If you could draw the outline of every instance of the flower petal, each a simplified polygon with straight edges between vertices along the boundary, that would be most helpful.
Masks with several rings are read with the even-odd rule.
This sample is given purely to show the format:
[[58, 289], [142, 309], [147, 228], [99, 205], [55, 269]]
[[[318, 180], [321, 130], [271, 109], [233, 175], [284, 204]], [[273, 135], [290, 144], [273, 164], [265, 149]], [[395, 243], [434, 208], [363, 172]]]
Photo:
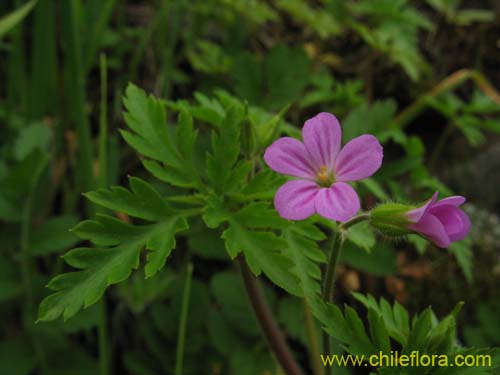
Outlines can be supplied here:
[[442, 248], [446, 248], [450, 246], [451, 241], [442, 223], [436, 217], [428, 213], [422, 217], [422, 218], [418, 223], [410, 225], [409, 228], [421, 234], [433, 242], [437, 246]]
[[324, 188], [320, 189], [316, 197], [315, 202], [316, 212], [326, 218], [343, 222], [352, 218], [360, 209], [360, 202], [357, 194], [351, 186], [342, 182], [338, 182], [333, 184], [330, 188]]
[[286, 183], [279, 188], [274, 197], [274, 205], [280, 216], [286, 219], [293, 220], [302, 220], [315, 214], [315, 198], [319, 190], [317, 185], [313, 182], [301, 180], [294, 180]]
[[383, 149], [375, 136], [366, 134], [353, 139], [344, 146], [338, 155], [335, 164], [336, 181], [354, 181], [366, 178], [371, 176], [380, 168], [383, 157]]
[[311, 156], [315, 168], [318, 169], [323, 166], [325, 166], [329, 169], [333, 169], [336, 157], [340, 149], [342, 133], [338, 120], [331, 113], [322, 112], [305, 122], [302, 132], [303, 139], [307, 150]]
[[439, 193], [436, 191], [431, 198], [426, 203], [421, 206], [417, 208], [407, 212], [406, 215], [409, 220], [414, 223], [417, 223], [427, 212], [431, 206], [433, 206], [437, 199]]
[[315, 173], [310, 161], [310, 157], [303, 143], [291, 137], [284, 137], [277, 140], [267, 148], [264, 155], [264, 159], [268, 166], [275, 171], [287, 175], [310, 179], [315, 179]]
[[466, 214], [460, 209], [454, 206], [450, 205], [442, 205], [437, 207], [433, 206], [429, 211], [429, 213], [438, 218], [438, 219], [442, 224], [451, 241], [458, 241], [463, 239], [468, 233], [470, 229], [470, 220]]
[[444, 205], [449, 205], [457, 207], [465, 203], [466, 199], [465, 197], [461, 196], [452, 196], [443, 199], [435, 203], [434, 207], [436, 207]]

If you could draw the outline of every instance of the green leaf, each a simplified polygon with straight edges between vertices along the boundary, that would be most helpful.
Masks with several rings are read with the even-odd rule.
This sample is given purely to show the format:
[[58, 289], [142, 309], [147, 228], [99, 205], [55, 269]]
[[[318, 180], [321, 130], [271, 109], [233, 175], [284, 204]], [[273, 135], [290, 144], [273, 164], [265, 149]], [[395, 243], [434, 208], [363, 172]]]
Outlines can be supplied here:
[[19, 8], [0, 19], [0, 39], [8, 32], [24, 19], [30, 12], [36, 4], [38, 0], [32, 0], [27, 2]]
[[384, 321], [380, 315], [372, 309], [368, 309], [368, 318], [370, 329], [370, 334], [373, 341], [382, 352], [387, 354], [390, 353], [391, 349], [390, 341]]
[[89, 198], [106, 208], [115, 209], [135, 217], [153, 221], [158, 220], [156, 224], [136, 226], [106, 215], [98, 215], [96, 220], [85, 220], [72, 230], [81, 238], [89, 240], [100, 247], [94, 248], [79, 248], [71, 250], [63, 257], [67, 263], [81, 271], [62, 274], [53, 278], [48, 287], [55, 292], [44, 299], [40, 305], [38, 321], [46, 321], [55, 319], [62, 314], [65, 320], [70, 318], [83, 307], [87, 307], [98, 301], [108, 286], [122, 281], [128, 278], [133, 270], [138, 267], [141, 251], [145, 248], [149, 250], [145, 270], [146, 277], [152, 276], [164, 266], [166, 259], [175, 245], [174, 237], [176, 233], [187, 228], [186, 220], [174, 212], [154, 189], [144, 181], [136, 178], [130, 178], [131, 191], [121, 188], [103, 189], [96, 192], [88, 193]]
[[224, 120], [221, 126], [219, 134], [214, 131], [212, 134], [212, 152], [207, 159], [207, 167], [208, 177], [216, 192], [223, 193], [226, 186], [230, 181], [231, 172], [238, 158], [240, 150], [240, 132], [243, 119], [243, 114], [238, 107], [231, 107], [228, 111]]
[[289, 225], [289, 222], [281, 218], [277, 213], [275, 209], [265, 202], [254, 202], [247, 205], [232, 216], [244, 226], [252, 228], [283, 228]]
[[181, 165], [178, 155], [174, 147], [167, 128], [165, 107], [162, 102], [154, 97], [146, 95], [144, 91], [130, 83], [126, 90], [126, 94], [123, 100], [126, 110], [124, 114], [125, 120], [127, 124], [136, 134], [122, 130], [125, 139], [128, 143], [142, 154], [157, 160], [169, 163], [175, 167], [180, 167]]
[[101, 189], [84, 194], [89, 200], [103, 207], [135, 217], [151, 221], [161, 220], [171, 216], [173, 211], [166, 202], [154, 188], [148, 182], [136, 177], [128, 177], [131, 191], [119, 186], [108, 189]]
[[465, 240], [457, 242], [452, 243], [449, 249], [455, 257], [468, 283], [471, 284], [473, 280], [473, 255], [471, 247], [471, 242], [470, 238], [466, 238]]
[[342, 25], [336, 13], [332, 12], [328, 12], [322, 9], [316, 9], [310, 6], [307, 1], [297, 0], [280, 0], [276, 2], [276, 6], [280, 9], [286, 11], [292, 18], [294, 20], [298, 22], [305, 27], [309, 28], [319, 35], [320, 38], [325, 39], [332, 36], [337, 35], [342, 32]]
[[372, 295], [365, 296], [359, 293], [353, 293], [353, 296], [364, 305], [367, 309], [372, 310], [379, 315], [382, 319], [389, 335], [402, 345], [405, 345], [408, 339], [409, 329], [410, 331], [409, 325], [408, 314], [404, 308], [397, 303], [392, 308], [385, 299], [381, 298], [379, 304]]
[[431, 308], [427, 308], [423, 313], [418, 316], [413, 320], [412, 329], [408, 337], [407, 343], [405, 346], [405, 352], [409, 353], [414, 350], [424, 350], [426, 342], [427, 337], [432, 327], [432, 320], [433, 314]]
[[[235, 89], [239, 96], [245, 98], [252, 104], [267, 108], [279, 110], [290, 103], [299, 100], [310, 79], [310, 61], [304, 50], [298, 47], [292, 48], [282, 45], [277, 45], [262, 59], [247, 51], [241, 52], [235, 56], [232, 72], [232, 76], [235, 82]], [[290, 61], [295, 62], [290, 65]]]
[[204, 213], [202, 217], [204, 221], [208, 228], [217, 228], [221, 224], [228, 219], [229, 215], [224, 206], [223, 198], [215, 195], [210, 195], [207, 199], [207, 205]]
[[169, 220], [165, 222], [162, 231], [152, 236], [147, 243], [146, 247], [149, 251], [147, 255], [147, 263], [145, 267], [145, 274], [147, 278], [154, 276], [156, 272], [163, 268], [169, 255], [176, 245], [175, 234], [180, 231], [188, 229], [188, 224], [184, 218], [178, 218], [173, 220]]
[[495, 19], [495, 12], [489, 10], [477, 9], [467, 9], [463, 10], [459, 10], [454, 19], [454, 20], [458, 25], [462, 25], [466, 26], [472, 23], [477, 22], [489, 22]]
[[13, 152], [14, 156], [17, 160], [22, 160], [34, 150], [37, 149], [44, 152], [47, 148], [51, 139], [52, 135], [51, 129], [47, 125], [42, 122], [37, 122], [24, 127], [19, 133], [19, 135], [15, 143]]
[[364, 326], [360, 318], [354, 310], [348, 306], [345, 306], [343, 315], [339, 307], [329, 303], [328, 308], [328, 314], [329, 318], [325, 329], [332, 337], [340, 341], [345, 348], [347, 352], [356, 355], [365, 355], [373, 354], [378, 352], [376, 345], [371, 341], [367, 334]]
[[301, 296], [302, 294], [298, 279], [291, 271], [293, 264], [290, 259], [283, 255], [282, 251], [287, 248], [287, 243], [284, 239], [277, 237], [273, 232], [255, 231], [247, 229], [243, 225], [235, 216], [229, 218], [229, 228], [224, 231], [222, 237], [226, 242], [226, 249], [233, 260], [240, 252], [243, 252], [246, 260], [253, 273], [258, 276], [262, 271], [273, 282], [290, 293], [297, 296]]
[[383, 101], [378, 101], [372, 104], [362, 104], [351, 111], [343, 122], [343, 137], [345, 142], [363, 134], [369, 133], [374, 135], [381, 139], [384, 143], [394, 130], [393, 121], [397, 107], [394, 100], [385, 100]]
[[348, 229], [347, 235], [347, 239], [352, 242], [360, 248], [364, 249], [365, 251], [370, 252], [373, 247], [376, 243], [376, 239], [374, 234], [368, 222], [362, 222]]
[[326, 256], [322, 250], [317, 246], [317, 241], [324, 239], [324, 235], [317, 227], [310, 223], [304, 222], [297, 222], [283, 230], [283, 236], [289, 244], [285, 253], [292, 260], [295, 265], [292, 271], [298, 276], [303, 294], [314, 316], [325, 325], [328, 320], [327, 308], [321, 297], [321, 281], [322, 275], [320, 267], [321, 263], [326, 263]]
[[146, 95], [144, 91], [129, 83], [124, 100], [124, 104], [127, 111], [124, 115], [126, 123], [132, 131], [121, 129], [120, 132], [127, 143], [142, 155], [156, 161], [144, 160], [144, 166], [156, 177], [173, 185], [184, 187], [197, 187], [197, 178], [193, 164], [192, 153], [196, 136], [192, 126], [192, 121], [186, 113], [181, 114], [179, 118], [180, 123], [177, 129], [177, 140], [174, 144], [175, 137], [171, 136], [166, 121], [166, 114], [164, 103], [155, 97]]

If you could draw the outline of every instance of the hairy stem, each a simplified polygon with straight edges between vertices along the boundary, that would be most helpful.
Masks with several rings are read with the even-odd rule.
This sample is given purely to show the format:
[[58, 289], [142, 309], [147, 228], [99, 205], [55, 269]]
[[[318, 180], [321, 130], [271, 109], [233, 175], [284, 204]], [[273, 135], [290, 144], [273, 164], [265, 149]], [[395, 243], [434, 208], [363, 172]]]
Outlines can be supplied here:
[[258, 321], [262, 329], [270, 348], [275, 355], [282, 368], [287, 375], [300, 375], [303, 373], [293, 357], [284, 337], [277, 324], [264, 296], [257, 279], [252, 273], [243, 257], [241, 256], [238, 258], [245, 287]]
[[[331, 302], [333, 299], [333, 293], [336, 270], [339, 258], [340, 258], [341, 249], [343, 242], [343, 234], [334, 232], [332, 234], [332, 247], [330, 253], [325, 275], [322, 297], [324, 302], [327, 303]], [[331, 350], [331, 340], [329, 334], [325, 331], [323, 331], [323, 355], [329, 355]], [[331, 374], [331, 367], [327, 366], [325, 368], [325, 375]]]
[[[327, 265], [323, 287], [323, 291], [322, 295], [324, 303], [329, 303], [333, 301], [333, 291], [334, 287], [336, 270], [342, 247], [345, 238], [345, 234], [348, 228], [370, 218], [370, 213], [363, 213], [357, 216], [344, 223], [339, 225], [337, 231], [332, 232], [331, 249]], [[331, 342], [330, 337], [324, 330], [323, 335], [323, 354], [329, 355], [331, 350]], [[331, 367], [327, 366], [325, 369], [325, 375], [329, 375], [331, 372]]]

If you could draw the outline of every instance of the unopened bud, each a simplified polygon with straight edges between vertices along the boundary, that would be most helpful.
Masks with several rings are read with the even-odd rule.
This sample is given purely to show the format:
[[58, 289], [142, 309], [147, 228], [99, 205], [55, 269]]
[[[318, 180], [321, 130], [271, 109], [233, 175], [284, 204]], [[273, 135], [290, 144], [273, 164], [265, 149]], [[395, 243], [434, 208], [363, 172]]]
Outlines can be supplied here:
[[397, 203], [386, 203], [378, 206], [371, 211], [371, 222], [372, 226], [384, 234], [390, 236], [399, 236], [411, 233], [411, 231], [408, 227], [411, 223], [406, 214], [415, 207]]

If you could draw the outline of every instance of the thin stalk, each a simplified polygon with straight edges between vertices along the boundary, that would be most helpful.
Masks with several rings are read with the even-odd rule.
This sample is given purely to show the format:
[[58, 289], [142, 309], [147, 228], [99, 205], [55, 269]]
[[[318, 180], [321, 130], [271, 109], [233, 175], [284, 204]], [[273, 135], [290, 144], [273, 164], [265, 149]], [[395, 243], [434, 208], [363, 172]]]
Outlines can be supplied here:
[[320, 347], [319, 349], [317, 334], [315, 322], [310, 308], [307, 303], [307, 301], [303, 298], [303, 305], [306, 331], [310, 347], [309, 353], [311, 362], [314, 370], [314, 375], [323, 375], [324, 371], [324, 367], [321, 362], [320, 357]]
[[[340, 258], [341, 250], [344, 241], [342, 233], [332, 232], [332, 247], [330, 253], [326, 271], [322, 297], [324, 302], [328, 303], [332, 302], [333, 298], [333, 293], [336, 270], [339, 258]], [[331, 351], [331, 339], [329, 335], [326, 331], [323, 331], [323, 355], [329, 355]], [[331, 367], [325, 365], [325, 375], [331, 374]]]
[[183, 361], [185, 344], [186, 328], [187, 318], [189, 306], [191, 284], [193, 269], [192, 263], [189, 263], [187, 267], [186, 276], [183, 293], [180, 319], [178, 337], [177, 341], [176, 360], [175, 375], [183, 375]]
[[[370, 213], [363, 213], [357, 216], [344, 223], [339, 225], [337, 232], [332, 232], [331, 249], [325, 275], [322, 297], [325, 303], [331, 303], [333, 300], [333, 293], [335, 280], [336, 270], [344, 241], [346, 232], [348, 228], [370, 218]], [[331, 350], [331, 342], [330, 337], [324, 330], [323, 335], [323, 351], [325, 355], [329, 355]], [[331, 367], [327, 366], [325, 368], [325, 375], [331, 374]]]
[[106, 188], [108, 184], [108, 179], [107, 181], [108, 173], [107, 168], [108, 164], [107, 149], [107, 135], [108, 131], [107, 118], [107, 60], [105, 54], [101, 54], [100, 59], [100, 67], [101, 91], [100, 110], [99, 133], [99, 186], [102, 188]]
[[92, 20], [92, 27], [87, 28], [87, 36], [85, 41], [84, 68], [86, 76], [89, 73], [93, 65], [105, 31], [113, 13], [116, 4], [116, 0], [108, 0], [104, 1], [98, 0], [94, 0], [86, 3], [86, 11], [88, 11], [88, 20]]
[[[92, 146], [91, 141], [91, 134], [85, 107], [85, 78], [82, 60], [82, 47], [80, 38], [79, 21], [80, 2], [75, 1], [63, 2], [65, 11], [66, 33], [66, 59], [67, 63], [66, 82], [72, 86], [65, 88], [72, 93], [69, 99], [70, 100], [71, 118], [75, 126], [78, 139], [79, 160], [76, 171], [77, 175], [77, 183], [81, 188], [82, 191], [90, 191], [94, 187]], [[91, 204], [87, 202], [87, 214], [91, 215], [94, 210]]]
[[[34, 310], [33, 286], [31, 276], [32, 272], [30, 258], [28, 253], [30, 241], [32, 218], [32, 206], [36, 187], [41, 176], [48, 162], [48, 156], [44, 154], [41, 157], [33, 173], [28, 194], [24, 203], [20, 235], [20, 250], [21, 270], [25, 296], [25, 309], [30, 322], [32, 321], [32, 314]], [[32, 341], [36, 357], [40, 364], [42, 373], [47, 373], [47, 368], [44, 351], [39, 339], [36, 335], [32, 335]]]
[[468, 80], [471, 79], [481, 91], [493, 101], [500, 105], [500, 94], [498, 91], [481, 72], [475, 70], [465, 69], [461, 69], [448, 76], [428, 92], [418, 97], [419, 98], [397, 115], [395, 121], [397, 128], [403, 128], [419, 115], [422, 111], [426, 109], [428, 105], [428, 98], [435, 97], [445, 92], [451, 91]]
[[282, 368], [287, 375], [301, 375], [303, 373], [293, 357], [284, 336], [279, 328], [269, 307], [257, 279], [252, 273], [243, 257], [241, 256], [238, 258], [245, 287], [258, 321], [265, 336], [271, 350], [275, 355]]
[[[107, 72], [107, 62], [106, 57], [103, 53], [100, 57], [100, 100], [99, 135], [99, 153], [98, 158], [99, 162], [98, 185], [101, 188], [105, 188], [108, 186], [107, 153]], [[108, 316], [106, 302], [106, 297], [104, 294], [99, 311], [98, 335], [99, 353], [99, 366], [101, 375], [106, 375], [110, 373], [108, 325]]]

